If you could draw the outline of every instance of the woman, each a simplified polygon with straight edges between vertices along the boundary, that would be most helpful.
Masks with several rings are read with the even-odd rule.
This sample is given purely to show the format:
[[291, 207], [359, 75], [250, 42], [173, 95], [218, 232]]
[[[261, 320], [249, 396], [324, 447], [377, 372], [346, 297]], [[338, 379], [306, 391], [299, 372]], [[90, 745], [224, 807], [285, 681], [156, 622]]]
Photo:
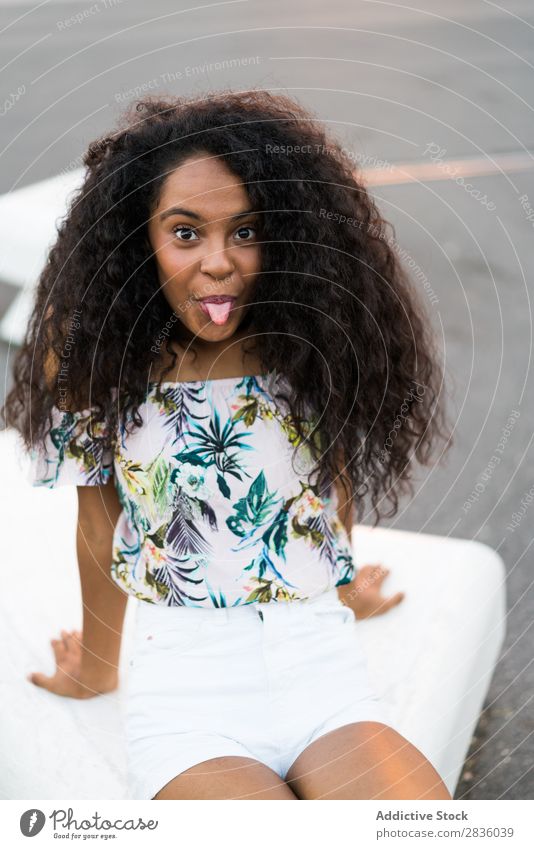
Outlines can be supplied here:
[[115, 689], [124, 611], [128, 594], [139, 599], [126, 696], [130, 794], [135, 798], [178, 799], [451, 798], [439, 776], [420, 751], [396, 731], [387, 706], [371, 689], [356, 619], [382, 612], [401, 601], [402, 593], [384, 600], [379, 589], [387, 571], [369, 565], [356, 574], [349, 537], [353, 522], [362, 519], [366, 495], [376, 518], [397, 512], [398, 493], [410, 487], [410, 456], [426, 463], [441, 432], [437, 397], [441, 379], [425, 317], [386, 237], [386, 226], [366, 190], [324, 128], [292, 99], [256, 91], [187, 99], [143, 99], [126, 115], [118, 131], [89, 145], [85, 181], [74, 198], [40, 278], [33, 315], [15, 366], [15, 382], [3, 409], [6, 421], [20, 431], [32, 456], [31, 483], [44, 486], [77, 484], [79, 503], [77, 546], [84, 607], [83, 630], [52, 641], [58, 670], [51, 678], [35, 673], [30, 680], [62, 696], [84, 698]]

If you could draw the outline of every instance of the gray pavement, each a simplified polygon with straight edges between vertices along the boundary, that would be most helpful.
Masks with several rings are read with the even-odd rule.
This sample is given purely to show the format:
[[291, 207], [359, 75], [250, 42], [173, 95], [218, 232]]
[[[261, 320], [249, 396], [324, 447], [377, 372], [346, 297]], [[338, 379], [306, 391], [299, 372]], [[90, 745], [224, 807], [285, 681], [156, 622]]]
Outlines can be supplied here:
[[[253, 0], [208, 4], [101, 0], [96, 3], [48, 3], [35, 9], [21, 2], [0, 2], [3, 71], [0, 77], [1, 145], [0, 192], [6, 192], [79, 165], [79, 158], [91, 139], [112, 126], [119, 111], [138, 91], [181, 93], [260, 85], [271, 90], [286, 90], [314, 109], [362, 161], [432, 162], [430, 151], [443, 151], [441, 160], [434, 153], [434, 166], [450, 158], [488, 158], [497, 154], [534, 152], [534, 4], [529, 0], [495, 3], [432, 0], [419, 12], [391, 3], [334, 0], [315, 9], [303, 0], [267, 4]], [[467, 799], [530, 799], [534, 798], [533, 615], [533, 382], [531, 365], [533, 270], [534, 204], [534, 169], [526, 167], [468, 179], [480, 194], [470, 193], [453, 179], [373, 187], [382, 213], [393, 223], [397, 241], [421, 268], [438, 301], [428, 301], [428, 313], [442, 341], [456, 441], [444, 464], [420, 472], [417, 493], [386, 526], [479, 540], [498, 550], [507, 567], [507, 638], [455, 797]], [[8, 384], [10, 367], [7, 346], [2, 346], [0, 366]], [[12, 293], [4, 286], [0, 292], [0, 309], [5, 309]], [[499, 443], [501, 463], [487, 472]]]

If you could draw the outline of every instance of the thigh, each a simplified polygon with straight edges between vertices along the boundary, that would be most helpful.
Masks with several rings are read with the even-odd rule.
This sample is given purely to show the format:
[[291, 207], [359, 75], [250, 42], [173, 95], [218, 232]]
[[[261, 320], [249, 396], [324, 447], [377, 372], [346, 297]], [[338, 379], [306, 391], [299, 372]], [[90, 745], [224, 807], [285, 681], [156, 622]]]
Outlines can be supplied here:
[[419, 750], [405, 738], [391, 727], [380, 722], [362, 721], [343, 726], [327, 733], [314, 741], [298, 756], [286, 775], [286, 780], [299, 799], [451, 799], [449, 792], [435, 769]]
[[295, 794], [277, 773], [264, 764], [251, 758], [228, 756], [224, 756], [199, 763], [176, 776], [161, 789], [153, 798], [157, 800], [164, 799], [205, 799], [209, 800], [230, 799], [296, 799]]

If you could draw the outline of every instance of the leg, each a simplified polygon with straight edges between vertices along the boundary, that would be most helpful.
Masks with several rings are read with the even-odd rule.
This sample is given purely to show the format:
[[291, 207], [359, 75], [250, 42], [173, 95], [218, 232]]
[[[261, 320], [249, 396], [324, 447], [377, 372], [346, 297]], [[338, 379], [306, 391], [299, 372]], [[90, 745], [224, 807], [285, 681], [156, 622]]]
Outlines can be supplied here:
[[451, 799], [449, 792], [434, 768], [417, 748], [391, 727], [378, 722], [364, 721], [348, 724], [327, 733], [310, 744], [293, 763], [286, 776], [287, 783], [294, 791], [299, 799], [404, 799], [408, 800], [431, 799]]
[[223, 756], [204, 761], [179, 774], [164, 786], [152, 799], [168, 799], [298, 799], [293, 792], [277, 773], [264, 764], [254, 759], [237, 756]]

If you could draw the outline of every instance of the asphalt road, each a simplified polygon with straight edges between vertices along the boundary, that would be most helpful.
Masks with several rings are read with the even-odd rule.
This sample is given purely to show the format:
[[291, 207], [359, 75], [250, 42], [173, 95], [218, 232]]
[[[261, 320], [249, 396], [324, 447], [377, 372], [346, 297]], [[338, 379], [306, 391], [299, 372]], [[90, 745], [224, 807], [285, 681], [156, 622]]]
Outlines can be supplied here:
[[[470, 160], [461, 167], [475, 189], [469, 191], [454, 177], [375, 186], [373, 190], [383, 214], [393, 223], [397, 241], [418, 264], [434, 294], [427, 306], [444, 351], [456, 440], [445, 465], [421, 472], [418, 492], [386, 526], [479, 540], [498, 550], [507, 566], [507, 638], [456, 795], [459, 799], [534, 798], [534, 665], [532, 661], [533, 580], [533, 381], [531, 364], [534, 212], [534, 159], [524, 155], [534, 151], [534, 4], [529, 0], [502, 2], [443, 0], [421, 3], [422, 11], [402, 8], [400, 3], [335, 0], [312, 9], [308, 0], [263, 2], [240, 0], [219, 3], [99, 0], [91, 2], [47, 3], [36, 8], [21, 2], [0, 2], [2, 37], [0, 193], [10, 191], [79, 165], [79, 158], [91, 139], [111, 127], [124, 104], [147, 91], [178, 93], [257, 86], [290, 92], [314, 110], [367, 165], [404, 162], [427, 163], [437, 177], [450, 159]], [[501, 154], [510, 154], [507, 166], [478, 176], [476, 168]], [[508, 424], [499, 465], [486, 472]], [[3, 345], [0, 365], [9, 382], [9, 354]], [[11, 293], [0, 290], [0, 309], [5, 308]], [[522, 517], [513, 528], [514, 513]]]

